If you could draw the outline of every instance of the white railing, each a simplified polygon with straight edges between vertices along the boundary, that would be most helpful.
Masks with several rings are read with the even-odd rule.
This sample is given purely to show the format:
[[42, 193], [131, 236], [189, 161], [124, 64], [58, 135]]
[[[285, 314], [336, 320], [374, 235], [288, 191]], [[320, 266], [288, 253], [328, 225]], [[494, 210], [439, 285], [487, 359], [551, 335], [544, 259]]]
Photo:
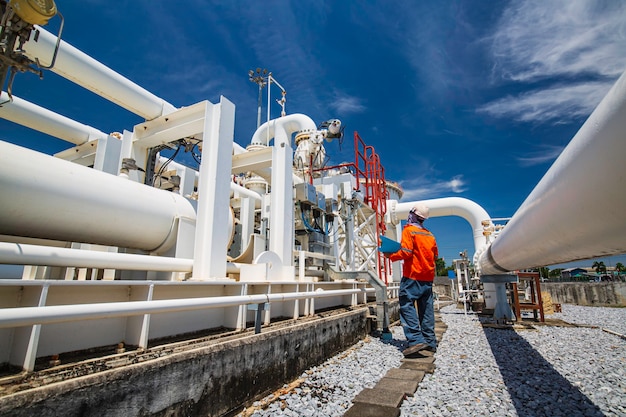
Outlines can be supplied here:
[[[181, 287], [179, 283], [168, 281], [118, 281], [0, 280], [0, 289], [5, 296], [0, 311], [0, 346], [3, 350], [0, 362], [8, 361], [30, 372], [34, 369], [36, 358], [59, 352], [71, 351], [85, 346], [114, 344], [121, 340], [144, 349], [148, 347], [149, 338], [196, 331], [200, 329], [222, 327], [244, 330], [250, 310], [255, 310], [255, 331], [260, 331], [262, 324], [269, 324], [272, 317], [297, 317], [314, 315], [316, 311], [315, 300], [328, 299], [320, 307], [367, 304], [369, 293], [376, 291], [362, 282], [321, 283], [309, 282], [256, 282], [240, 283], [229, 280], [205, 282], [192, 280]], [[92, 320], [94, 325], [86, 325], [85, 320]], [[189, 297], [195, 294], [209, 295], [201, 297]], [[192, 316], [184, 312], [202, 312]], [[331, 289], [338, 286], [343, 289]]]
[[181, 299], [118, 302], [48, 306], [7, 308], [0, 310], [0, 328], [38, 325], [80, 320], [125, 317], [148, 314], [177, 312], [246, 305], [341, 296], [374, 292], [374, 289], [360, 289], [330, 290], [268, 294], [233, 296], [209, 297]]

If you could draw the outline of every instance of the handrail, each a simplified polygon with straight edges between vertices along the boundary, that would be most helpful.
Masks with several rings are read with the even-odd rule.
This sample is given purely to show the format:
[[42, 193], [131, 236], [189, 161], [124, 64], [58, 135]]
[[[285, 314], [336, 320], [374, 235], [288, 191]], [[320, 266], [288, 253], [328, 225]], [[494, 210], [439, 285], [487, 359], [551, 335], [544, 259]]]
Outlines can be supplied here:
[[6, 308], [0, 310], [0, 328], [16, 327], [65, 322], [79, 320], [102, 319], [160, 313], [176, 312], [257, 304], [315, 298], [321, 298], [374, 292], [374, 288], [368, 289], [327, 290], [316, 291], [250, 295], [209, 297], [182, 299], [120, 302], [33, 307], [26, 307]]

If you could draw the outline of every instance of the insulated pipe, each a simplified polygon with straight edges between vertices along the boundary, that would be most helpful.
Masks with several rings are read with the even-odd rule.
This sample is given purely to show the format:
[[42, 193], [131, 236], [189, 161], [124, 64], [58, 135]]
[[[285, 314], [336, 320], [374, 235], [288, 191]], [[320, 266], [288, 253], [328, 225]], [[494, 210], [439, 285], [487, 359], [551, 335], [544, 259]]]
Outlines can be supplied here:
[[106, 245], [161, 252], [172, 246], [178, 220], [195, 221], [195, 212], [190, 202], [180, 195], [154, 188], [14, 145], [0, 141], [0, 153], [3, 161], [0, 165], [0, 188], [4, 194], [0, 201], [0, 234]]
[[622, 192], [626, 178], [626, 164], [623, 159], [626, 154], [626, 71], [617, 81], [517, 211], [504, 229], [480, 258], [478, 265], [481, 274], [486, 275], [598, 257], [626, 253], [626, 193]]
[[249, 304], [257, 304], [315, 298], [335, 297], [362, 293], [373, 292], [373, 289], [347, 289], [343, 290], [327, 290], [308, 292], [301, 292], [231, 296], [165, 300], [138, 301], [84, 304], [35, 307], [24, 307], [0, 309], [0, 328], [17, 327], [91, 319], [98, 319], [133, 316], [147, 314], [175, 312], [228, 307]]
[[293, 262], [294, 225], [293, 221], [293, 158], [291, 144], [291, 135], [296, 132], [308, 130], [315, 131], [317, 127], [310, 117], [302, 114], [293, 114], [267, 121], [257, 129], [253, 135], [251, 142], [251, 146], [267, 146], [270, 139], [274, 137], [274, 145], [272, 151], [271, 184], [272, 190], [270, 197], [270, 227], [271, 231], [269, 245], [269, 250], [279, 255], [284, 266], [291, 266]]
[[[150, 271], [179, 272], [192, 272], [193, 259], [178, 258], [133, 254], [104, 252], [98, 251], [15, 243], [0, 242], [0, 264], [23, 265], [108, 269]], [[241, 267], [235, 263], [227, 262], [227, 273], [239, 273]]]
[[[398, 203], [395, 206], [395, 214], [398, 219], [406, 219], [411, 208], [418, 203], [426, 205], [429, 209], [429, 217], [457, 216], [461, 217], [468, 221], [472, 227], [475, 249], [477, 253], [486, 245], [486, 239], [483, 233], [484, 226], [482, 224], [483, 221], [490, 221], [490, 217], [486, 210], [476, 203], [468, 199], [457, 197], [449, 197], [444, 198]], [[388, 208], [394, 205], [387, 204]]]
[[93, 268], [106, 269], [153, 271], [178, 272], [192, 272], [193, 259], [188, 259], [154, 256], [134, 254], [103, 252], [99, 251], [75, 249], [23, 244], [0, 242], [0, 264], [27, 265], [34, 265], [60, 267]]
[[268, 121], [259, 127], [255, 132], [251, 140], [251, 145], [259, 145], [268, 146], [269, 140], [276, 137], [278, 139], [285, 139], [291, 147], [291, 136], [292, 134], [300, 131], [311, 130], [313, 131], [317, 129], [316, 125], [311, 118], [303, 114], [296, 113]]
[[[148, 120], [153, 119], [176, 110], [174, 106], [146, 90], [104, 65], [67, 43], [61, 40], [55, 63], [51, 71], [95, 93]], [[50, 65], [57, 40], [56, 36], [38, 26], [31, 33], [31, 37], [23, 46], [24, 53], [31, 60], [39, 59], [42, 66]], [[38, 30], [39, 36], [35, 36]]]
[[[251, 198], [255, 200], [258, 207], [260, 207], [260, 202], [262, 198], [260, 194], [254, 191], [244, 187], [234, 182], [230, 182], [231, 198], [232, 198], [234, 193], [238, 193], [242, 196]], [[187, 167], [174, 161], [169, 161], [169, 159], [164, 157], [160, 157], [160, 163], [163, 164], [167, 163], [169, 168], [179, 169], [183, 169]], [[196, 186], [198, 181], [199, 175], [198, 171], [194, 171], [195, 178], [195, 182]]]
[[[256, 208], [259, 208], [261, 203], [262, 199], [261, 195], [255, 191], [246, 188], [233, 182], [230, 185], [231, 192], [240, 194], [240, 196], [252, 198], [255, 202]], [[230, 196], [233, 197], [233, 195]]]
[[79, 145], [91, 140], [107, 138], [107, 134], [90, 126], [82, 124], [66, 117], [34, 104], [13, 95], [13, 100], [9, 102], [9, 96], [4, 92], [0, 92], [0, 103], [3, 103], [0, 109], [0, 117], [10, 121], [50, 135], [74, 144]]

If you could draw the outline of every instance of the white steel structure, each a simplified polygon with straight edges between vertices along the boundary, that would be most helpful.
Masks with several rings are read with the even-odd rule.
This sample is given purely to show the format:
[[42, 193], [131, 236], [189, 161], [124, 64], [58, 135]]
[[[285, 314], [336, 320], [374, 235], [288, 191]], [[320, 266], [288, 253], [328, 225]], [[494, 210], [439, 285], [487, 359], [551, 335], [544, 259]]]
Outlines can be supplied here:
[[[328, 270], [346, 257], [339, 252], [355, 249], [338, 246], [345, 229], [359, 230], [358, 218], [340, 219], [345, 204], [367, 206], [353, 195], [359, 184], [349, 172], [324, 184], [320, 174], [313, 183], [305, 183], [304, 171], [320, 167], [319, 161], [311, 165], [311, 156], [323, 154], [323, 140], [337, 134], [339, 120], [321, 129], [306, 115], [292, 113], [261, 125], [245, 150], [233, 141], [235, 106], [223, 97], [217, 105], [206, 101], [177, 109], [64, 42], [60, 41], [53, 71], [145, 118], [146, 122], [110, 135], [3, 92], [0, 117], [65, 140], [73, 146], [53, 157], [0, 141], [2, 198], [0, 202], [0, 264], [23, 266], [21, 274], [0, 281], [0, 363], [10, 363], [32, 371], [37, 357], [121, 343], [145, 348], [152, 339], [216, 328], [244, 329], [254, 315], [245, 305], [265, 304], [263, 323], [279, 317], [298, 318], [332, 306], [355, 306], [376, 299], [380, 305], [379, 327], [387, 326], [386, 302], [396, 294], [375, 275], [376, 263], [366, 263], [370, 268], [338, 268], [330, 278]], [[23, 49], [24, 56], [45, 66], [55, 50], [56, 37], [37, 27]], [[160, 150], [182, 145], [201, 147], [202, 159], [197, 171], [158, 155]], [[375, 243], [362, 257], [374, 260]], [[299, 166], [295, 170], [293, 161], [295, 145]], [[351, 238], [352, 246], [360, 246], [359, 240]], [[331, 226], [336, 233], [329, 239]]]
[[[0, 280], [0, 361], [32, 370], [37, 357], [120, 343], [146, 348], [151, 339], [221, 327], [243, 329], [255, 313], [246, 311], [247, 304], [271, 304], [264, 312], [264, 323], [278, 317], [298, 318], [332, 306], [353, 306], [367, 302], [367, 294], [375, 291], [379, 331], [387, 327], [386, 303], [396, 295], [399, 265], [382, 269], [376, 249], [383, 214], [387, 236], [398, 238], [402, 221], [415, 202], [386, 201], [384, 213], [365, 196], [357, 174], [349, 169], [322, 170], [323, 140], [335, 138], [341, 122], [334, 120], [320, 127], [305, 114], [290, 114], [260, 125], [245, 149], [234, 142], [235, 105], [222, 96], [219, 103], [204, 101], [177, 109], [61, 40], [52, 71], [147, 119], [110, 135], [3, 92], [1, 98], [0, 116], [59, 138], [75, 145], [53, 157], [0, 141], [0, 264], [22, 266], [22, 275]], [[589, 257], [626, 252], [626, 195], [619, 193], [606, 200], [604, 193], [626, 178], [626, 165], [620, 162], [626, 152], [626, 82], [623, 76], [501, 234], [493, 240], [493, 224], [487, 212], [477, 204], [461, 197], [426, 200], [432, 216], [461, 216], [472, 225], [475, 245], [474, 263], [482, 275], [501, 289], [510, 278], [508, 271]], [[45, 65], [58, 44], [55, 36], [36, 26], [30, 40], [23, 45], [24, 57]], [[169, 147], [201, 147], [201, 163], [198, 171], [161, 157], [160, 151]]]

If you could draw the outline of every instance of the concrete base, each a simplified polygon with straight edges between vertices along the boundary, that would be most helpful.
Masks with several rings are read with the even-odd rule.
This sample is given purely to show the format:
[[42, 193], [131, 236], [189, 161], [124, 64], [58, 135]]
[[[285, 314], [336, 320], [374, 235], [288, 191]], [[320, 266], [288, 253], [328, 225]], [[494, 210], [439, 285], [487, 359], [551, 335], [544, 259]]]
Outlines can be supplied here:
[[361, 340], [367, 333], [367, 307], [353, 311], [274, 330], [268, 329], [259, 334], [206, 346], [135, 364], [0, 397], [0, 415], [20, 417], [35, 416], [137, 416], [160, 415], [171, 417], [184, 416], [220, 416], [232, 412], [282, 386], [286, 381], [293, 380], [304, 371]]
[[514, 314], [508, 302], [506, 290], [506, 283], [518, 282], [518, 278], [516, 275], [506, 274], [501, 275], [487, 275], [481, 276], [481, 281], [486, 284], [491, 284], [495, 287], [496, 299], [493, 318], [497, 321], [510, 321], [514, 319]]

